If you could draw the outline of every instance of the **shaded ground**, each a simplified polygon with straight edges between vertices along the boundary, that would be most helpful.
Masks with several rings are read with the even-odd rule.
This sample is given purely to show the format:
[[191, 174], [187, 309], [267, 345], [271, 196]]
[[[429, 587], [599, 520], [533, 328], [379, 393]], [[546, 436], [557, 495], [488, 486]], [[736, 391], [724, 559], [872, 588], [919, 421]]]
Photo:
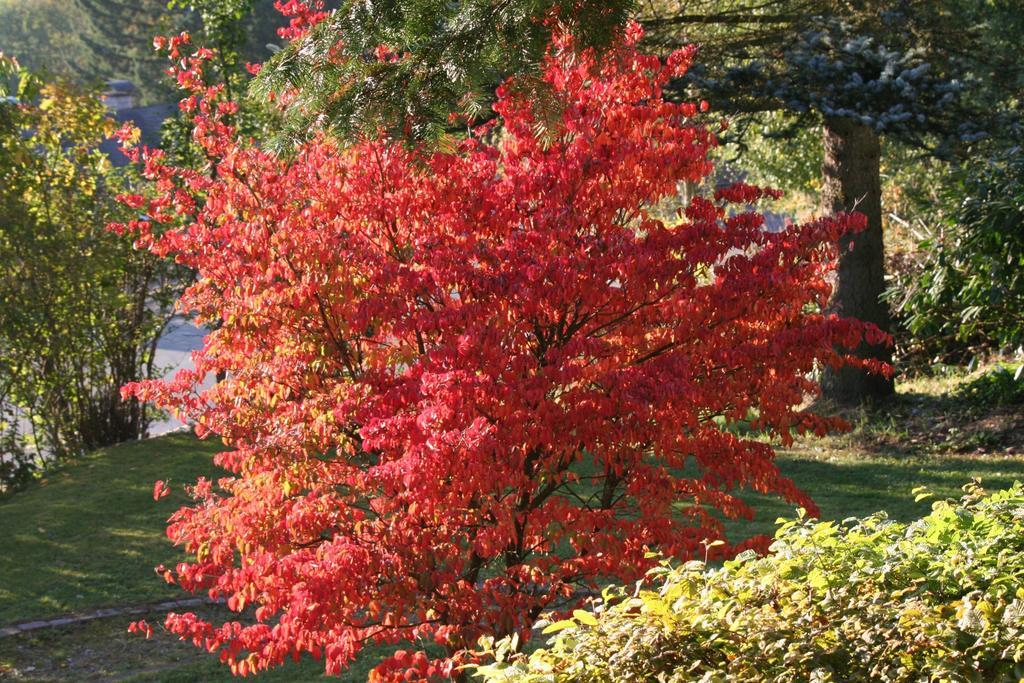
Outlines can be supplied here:
[[[153, 682], [232, 681], [231, 673], [212, 656], [203, 656], [189, 643], [183, 643], [160, 629], [155, 629], [153, 638], [149, 640], [128, 634], [124, 619], [110, 619], [77, 627], [63, 628], [0, 640], [0, 679], [23, 681], [94, 681]], [[308, 681], [324, 679], [321, 666], [312, 660], [304, 662], [260, 677], [269, 681]], [[366, 681], [367, 669], [351, 670], [351, 677], [341, 680]], [[214, 607], [195, 611], [206, 616], [215, 616]]]
[[[175, 485], [213, 474], [210, 459], [214, 446], [180, 434], [105, 450], [0, 503], [0, 627], [18, 621], [105, 606], [182, 597], [152, 574], [154, 564], [173, 562], [176, 555], [163, 536], [163, 521], [184, 500], [177, 485], [174, 496], [156, 503], [151, 499], [154, 480], [170, 478]], [[914, 503], [911, 489], [924, 485], [941, 497], [957, 497], [961, 486], [974, 477], [981, 477], [987, 488], [998, 489], [1024, 478], [1024, 405], [965, 390], [978, 376], [953, 375], [901, 384], [899, 396], [880, 412], [847, 414], [855, 428], [850, 434], [800, 442], [779, 456], [780, 467], [820, 503], [823, 518], [841, 519], [886, 510], [894, 519], [909, 520], [928, 512], [930, 502]], [[231, 675], [213, 658], [173, 639], [158, 628], [152, 641], [126, 634], [127, 618], [117, 617], [0, 639], [0, 679], [23, 681], [228, 681]], [[730, 523], [730, 534], [741, 536], [772, 532], [776, 517], [792, 515], [792, 510], [774, 500], [751, 496], [760, 514], [754, 522]], [[272, 681], [319, 681], [321, 668], [311, 660], [260, 677]], [[363, 681], [382, 653], [369, 652], [341, 681]], [[218, 607], [204, 607], [206, 615], [227, 614]], [[150, 621], [156, 627], [162, 619], [155, 615]]]
[[851, 455], [915, 456], [928, 455], [947, 456], [952, 454], [988, 457], [999, 455], [1024, 455], [1024, 373], [1018, 364], [993, 364], [970, 374], [952, 368], [935, 377], [922, 377], [900, 383], [897, 395], [880, 410], [868, 413], [862, 410], [847, 411], [844, 416], [855, 427], [849, 434], [817, 442], [807, 441], [799, 445], [797, 452], [839, 451]]

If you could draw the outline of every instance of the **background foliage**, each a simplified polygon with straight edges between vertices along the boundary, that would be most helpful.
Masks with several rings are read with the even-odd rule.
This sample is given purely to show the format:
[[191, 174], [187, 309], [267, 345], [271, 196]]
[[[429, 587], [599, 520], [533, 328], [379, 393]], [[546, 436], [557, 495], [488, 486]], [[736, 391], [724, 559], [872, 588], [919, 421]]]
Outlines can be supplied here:
[[982, 350], [1017, 350], [1024, 342], [1024, 154], [1019, 146], [973, 158], [960, 168], [952, 169], [934, 191], [937, 202], [918, 205], [917, 221], [921, 239], [917, 249], [917, 260], [893, 284], [889, 294], [912, 340], [907, 351], [927, 356], [964, 361]]
[[[0, 51], [17, 57], [23, 65], [35, 72], [72, 79], [81, 85], [91, 87], [111, 79], [129, 79], [139, 88], [142, 105], [175, 100], [174, 83], [164, 74], [168, 63], [153, 50], [153, 37], [188, 30], [220, 36], [224, 28], [217, 20], [235, 12], [239, 2], [209, 3], [226, 7], [210, 24], [189, 6], [202, 3], [170, 2], [166, 0], [0, 0]], [[245, 10], [237, 19], [241, 29], [241, 60], [258, 62], [272, 54], [267, 44], [281, 44], [275, 29], [283, 22], [274, 7], [274, 0], [244, 0]], [[220, 47], [217, 40], [210, 40], [210, 47]]]
[[121, 399], [120, 389], [125, 383], [154, 375], [153, 346], [170, 313], [177, 286], [176, 267], [132, 248], [131, 240], [108, 232], [107, 223], [137, 216], [115, 198], [139, 183], [129, 170], [116, 170], [98, 146], [116, 126], [95, 94], [64, 82], [40, 83], [10, 60], [0, 62], [13, 86], [0, 105], [0, 341], [0, 391], [5, 409], [6, 446], [23, 461], [32, 459], [26, 453], [44, 452], [57, 460], [144, 434], [150, 415], [137, 401]]

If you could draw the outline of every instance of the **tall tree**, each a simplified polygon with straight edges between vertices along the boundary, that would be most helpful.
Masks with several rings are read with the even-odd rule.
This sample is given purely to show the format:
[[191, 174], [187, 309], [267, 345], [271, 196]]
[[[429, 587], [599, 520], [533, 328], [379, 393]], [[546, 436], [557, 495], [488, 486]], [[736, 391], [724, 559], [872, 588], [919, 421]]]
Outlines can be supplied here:
[[[736, 0], [726, 3], [708, 0], [679, 0], [650, 6], [645, 20], [654, 42], [667, 48], [694, 40], [703, 46], [703, 66], [678, 86], [712, 96], [718, 106], [737, 115], [783, 110], [823, 125], [822, 206], [823, 211], [858, 210], [868, 216], [868, 230], [845, 238], [831, 309], [890, 329], [888, 308], [879, 300], [885, 288], [880, 173], [880, 136], [889, 136], [948, 156], [957, 145], [981, 135], [970, 123], [992, 118], [978, 100], [963, 96], [974, 87], [995, 74], [979, 66], [984, 62], [964, 49], [965, 40], [977, 29], [957, 23], [958, 2], [924, 0]], [[880, 398], [893, 392], [892, 380], [849, 368], [825, 372], [826, 395], [844, 404]], [[858, 351], [865, 357], [891, 361], [889, 345], [865, 346]]]
[[166, 62], [153, 48], [154, 37], [197, 27], [195, 18], [186, 12], [168, 10], [168, 0], [72, 0], [86, 20], [80, 30], [81, 39], [89, 49], [91, 57], [90, 72], [101, 80], [118, 78], [130, 80], [137, 86], [144, 102], [166, 101], [174, 95], [173, 85], [165, 75]]

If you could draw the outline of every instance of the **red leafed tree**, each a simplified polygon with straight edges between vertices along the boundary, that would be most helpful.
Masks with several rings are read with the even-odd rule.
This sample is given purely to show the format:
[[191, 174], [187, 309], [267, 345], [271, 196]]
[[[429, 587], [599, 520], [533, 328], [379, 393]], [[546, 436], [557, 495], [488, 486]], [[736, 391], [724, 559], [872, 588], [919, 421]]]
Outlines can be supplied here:
[[[482, 634], [525, 634], [544, 611], [570, 609], [604, 580], [633, 581], [651, 566], [651, 549], [678, 558], [705, 557], [705, 543], [723, 537], [721, 517], [750, 517], [753, 512], [736, 494], [744, 488], [775, 495], [813, 511], [814, 503], [777, 469], [769, 443], [738, 435], [738, 422], [782, 438], [838, 426], [796, 408], [819, 389], [808, 378], [817, 365], [855, 362], [833, 351], [881, 334], [857, 322], [822, 316], [836, 239], [858, 221], [841, 215], [769, 233], [752, 205], [767, 192], [740, 184], [694, 200], [670, 220], [662, 217], [679, 184], [707, 178], [715, 139], [697, 105], [665, 102], [660, 87], [687, 67], [693, 51], [676, 52], [666, 63], [637, 52], [635, 30], [604, 57], [574, 50], [568, 40], [551, 47], [543, 78], [562, 111], [549, 136], [537, 136], [538, 107], [511, 82], [498, 95], [496, 130], [478, 131], [447, 151], [416, 149], [382, 137], [345, 148], [321, 137], [280, 158], [238, 139], [223, 118], [233, 110], [200, 85], [204, 50], [183, 57], [180, 39], [169, 46], [181, 63], [180, 83], [196, 92], [183, 106], [196, 113], [196, 138], [218, 164], [214, 173], [168, 167], [159, 151], [136, 151], [161, 193], [147, 204], [149, 220], [122, 227], [158, 253], [172, 254], [199, 273], [181, 306], [218, 325], [188, 371], [169, 382], [130, 386], [137, 397], [173, 408], [230, 447], [215, 459], [231, 476], [191, 486], [194, 503], [173, 515], [168, 532], [193, 558], [164, 573], [169, 581], [225, 599], [233, 610], [255, 609], [255, 625], [213, 625], [191, 614], [170, 615], [165, 627], [214, 652], [244, 675], [310, 652], [338, 674], [367, 643], [437, 642], [447, 656], [399, 653], [376, 668], [376, 680], [445, 679]], [[765, 547], [765, 538], [711, 548], [713, 554]], [[223, 372], [227, 378], [205, 391], [196, 389], [203, 377]]]

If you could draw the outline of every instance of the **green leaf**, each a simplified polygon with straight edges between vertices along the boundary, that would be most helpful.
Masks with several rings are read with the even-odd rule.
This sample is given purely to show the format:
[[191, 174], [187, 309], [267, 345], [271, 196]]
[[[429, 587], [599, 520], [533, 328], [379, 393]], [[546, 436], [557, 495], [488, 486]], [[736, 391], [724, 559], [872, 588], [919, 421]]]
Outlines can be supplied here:
[[573, 611], [573, 615], [579, 622], [589, 626], [598, 626], [598, 619], [591, 613], [587, 611], [578, 609]]
[[577, 623], [573, 620], [561, 620], [553, 623], [546, 627], [542, 632], [542, 634], [549, 634], [559, 632], [571, 628], [576, 627]]

